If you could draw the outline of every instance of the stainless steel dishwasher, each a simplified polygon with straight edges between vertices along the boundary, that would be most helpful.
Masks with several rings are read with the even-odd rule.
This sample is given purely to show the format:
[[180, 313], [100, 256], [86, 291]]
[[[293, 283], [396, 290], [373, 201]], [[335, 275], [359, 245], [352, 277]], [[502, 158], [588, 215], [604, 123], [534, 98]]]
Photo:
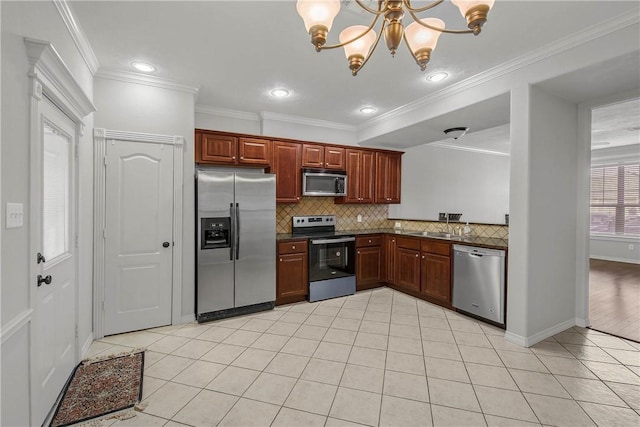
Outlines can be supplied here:
[[501, 325], [505, 326], [505, 251], [458, 245], [453, 245], [454, 254], [453, 265], [453, 306], [463, 311]]

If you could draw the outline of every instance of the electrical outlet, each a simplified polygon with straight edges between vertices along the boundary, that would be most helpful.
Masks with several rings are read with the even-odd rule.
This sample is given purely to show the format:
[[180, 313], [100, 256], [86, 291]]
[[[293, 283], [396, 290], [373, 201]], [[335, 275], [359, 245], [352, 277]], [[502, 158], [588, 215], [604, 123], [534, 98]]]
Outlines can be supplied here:
[[362, 222], [362, 215], [358, 214], [357, 217], [357, 222], [360, 223]]
[[635, 250], [635, 245], [633, 244], [629, 244], [628, 247], [629, 250], [631, 251]]
[[6, 208], [6, 228], [17, 228], [23, 226], [24, 213], [23, 212], [23, 203], [7, 203]]
[[394, 228], [399, 229], [403, 228], [402, 227], [402, 223], [400, 222], [395, 222]]

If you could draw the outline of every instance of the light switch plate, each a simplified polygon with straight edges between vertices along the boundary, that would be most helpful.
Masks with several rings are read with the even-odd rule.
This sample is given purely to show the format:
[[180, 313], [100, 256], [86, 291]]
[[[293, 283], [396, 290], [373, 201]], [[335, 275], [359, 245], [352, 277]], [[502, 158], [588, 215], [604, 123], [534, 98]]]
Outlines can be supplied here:
[[362, 222], [362, 215], [358, 214], [360, 215], [357, 215], [357, 222], [360, 223]]
[[23, 203], [7, 203], [6, 208], [6, 228], [17, 228], [23, 226], [24, 213], [23, 212]]

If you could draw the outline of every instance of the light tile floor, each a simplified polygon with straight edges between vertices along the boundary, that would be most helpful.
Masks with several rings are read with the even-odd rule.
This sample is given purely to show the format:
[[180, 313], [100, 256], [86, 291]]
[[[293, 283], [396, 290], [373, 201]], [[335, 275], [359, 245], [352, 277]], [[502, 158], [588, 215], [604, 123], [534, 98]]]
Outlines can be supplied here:
[[162, 426], [353, 426], [525, 426], [534, 425], [563, 426], [591, 425], [608, 426], [640, 426], [640, 344], [575, 326], [528, 349], [504, 340], [504, 331], [385, 287], [319, 303], [301, 303], [277, 307], [272, 311], [203, 324], [190, 323], [107, 337], [92, 344], [90, 357], [146, 347], [143, 412], [125, 421], [104, 420], [101, 425]]

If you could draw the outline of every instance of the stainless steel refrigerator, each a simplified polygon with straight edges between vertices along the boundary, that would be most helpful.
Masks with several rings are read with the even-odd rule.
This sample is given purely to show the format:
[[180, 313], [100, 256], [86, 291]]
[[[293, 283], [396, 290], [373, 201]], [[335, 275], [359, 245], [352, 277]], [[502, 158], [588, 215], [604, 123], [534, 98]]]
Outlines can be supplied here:
[[197, 283], [196, 306], [197, 320], [201, 322], [273, 308], [275, 299], [275, 275], [276, 255], [275, 232], [275, 175], [240, 171], [216, 171], [208, 169], [196, 169], [197, 234], [196, 239], [196, 279]]

